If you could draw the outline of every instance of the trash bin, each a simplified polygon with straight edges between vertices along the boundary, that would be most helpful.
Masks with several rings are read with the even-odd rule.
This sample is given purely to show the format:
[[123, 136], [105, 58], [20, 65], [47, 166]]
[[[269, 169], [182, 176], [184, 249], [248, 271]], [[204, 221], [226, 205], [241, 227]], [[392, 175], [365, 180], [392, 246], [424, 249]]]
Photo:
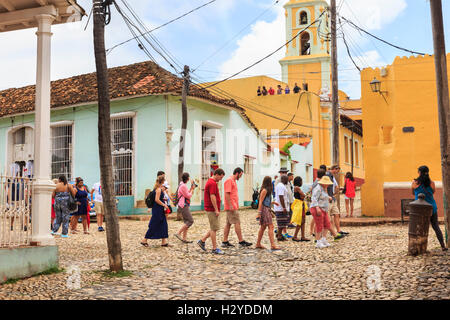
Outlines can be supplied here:
[[432, 205], [425, 201], [425, 195], [421, 193], [418, 196], [419, 199], [410, 203], [409, 205], [410, 209], [409, 217], [409, 232], [408, 255], [412, 255], [415, 256], [426, 253], [427, 248], [428, 234], [429, 226], [433, 208]]

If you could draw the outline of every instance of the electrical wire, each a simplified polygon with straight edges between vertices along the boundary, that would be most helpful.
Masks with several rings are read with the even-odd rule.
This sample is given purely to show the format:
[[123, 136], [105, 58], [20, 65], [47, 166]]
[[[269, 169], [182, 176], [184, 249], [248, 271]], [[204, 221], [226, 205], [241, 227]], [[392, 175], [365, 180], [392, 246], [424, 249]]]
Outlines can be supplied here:
[[[359, 71], [360, 73], [361, 71], [361, 70], [354, 60], [350, 52], [350, 51], [349, 47], [345, 38], [345, 34], [343, 32], [343, 41], [346, 47], [348, 55], [354, 65]], [[339, 19], [339, 23], [342, 24], [340, 17]]]
[[[248, 109], [253, 111], [257, 113], [289, 124], [293, 124], [305, 128], [312, 129], [327, 130], [331, 130], [331, 127], [312, 126], [299, 123], [289, 120], [283, 119], [277, 116], [255, 108], [246, 104], [241, 102], [241, 106], [239, 106], [239, 103], [242, 98], [234, 96], [230, 94], [224, 90], [215, 87], [208, 90], [218, 97], [224, 99], [231, 100], [239, 107], [243, 108], [244, 110]], [[193, 85], [200, 89], [205, 89], [205, 87], [202, 87], [200, 83], [191, 82]], [[309, 119], [303, 119], [305, 120], [312, 121]], [[277, 109], [273, 111], [279, 112]]]
[[168, 58], [174, 64], [180, 69], [182, 69], [181, 65], [182, 63], [177, 60], [170, 52], [169, 50], [165, 48], [163, 44], [157, 39], [158, 38], [147, 31], [149, 31], [143, 22], [139, 17], [135, 11], [128, 3], [126, 0], [122, 0], [125, 6], [135, 19], [140, 26], [141, 26], [143, 30], [144, 38], [148, 42], [147, 36], [149, 36], [151, 39], [156, 45]]
[[[217, 1], [218, 0], [212, 0], [183, 14], [157, 27], [147, 31], [145, 34], [147, 34], [151, 33], [180, 19], [204, 7]], [[117, 44], [110, 48], [106, 50], [108, 54], [110, 52], [114, 49], [135, 39], [136, 38], [132, 38]]]
[[349, 25], [358, 30], [365, 33], [370, 36], [388, 45], [403, 51], [411, 53], [411, 54], [426, 55], [425, 53], [422, 53], [411, 50], [398, 46], [380, 38], [365, 30], [358, 26], [354, 23], [348, 19], [342, 16], [340, 16], [341, 18], [349, 23]]
[[303, 32], [308, 29], [318, 21], [319, 21], [326, 11], [323, 11], [316, 20], [312, 22], [306, 27], [301, 30], [293, 37], [283, 45], [256, 62], [236, 73], [231, 76], [217, 82], [206, 87], [207, 88], [209, 88], [217, 85], [232, 78], [249, 69], [260, 63], [273, 55], [280, 50], [284, 48], [300, 35]]
[[139, 37], [130, 26], [130, 25], [134, 27], [141, 35], [152, 48], [157, 53], [174, 69], [176, 73], [179, 73], [178, 69], [174, 66], [172, 62], [160, 51], [154, 43], [153, 43], [144, 35], [142, 30], [134, 23], [131, 20], [126, 13], [124, 13], [120, 7], [117, 3], [118, 2], [114, 2], [115, 5], [117, 10], [122, 17], [132, 33], [137, 42], [138, 40], [139, 48], [141, 49], [150, 57], [153, 62], [157, 63], [156, 61], [145, 46], [143, 42], [139, 39]]
[[229, 43], [235, 39], [244, 31], [256, 21], [263, 16], [271, 9], [277, 4], [278, 4], [280, 0], [276, 0], [272, 5], [266, 9], [243, 28], [235, 35], [222, 45], [222, 46], [209, 56], [202, 62], [196, 67], [191, 71], [194, 72], [222, 50], [227, 46], [229, 45]]
[[[368, 29], [359, 19], [357, 15], [354, 12], [350, 5], [347, 2], [345, 3], [352, 15], [356, 20], [363, 28]], [[385, 61], [387, 61], [386, 57], [383, 54], [383, 53], [378, 47], [373, 39], [369, 37], [369, 39], [375, 49]], [[362, 33], [360, 32], [359, 32], [360, 34]]]

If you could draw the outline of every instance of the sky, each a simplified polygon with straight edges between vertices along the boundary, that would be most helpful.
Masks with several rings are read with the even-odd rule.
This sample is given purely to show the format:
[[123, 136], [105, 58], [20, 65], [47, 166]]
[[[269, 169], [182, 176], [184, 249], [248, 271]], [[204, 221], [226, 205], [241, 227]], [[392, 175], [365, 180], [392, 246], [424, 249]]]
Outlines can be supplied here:
[[[189, 65], [197, 82], [220, 80], [245, 68], [286, 43], [284, 5], [288, 0], [234, 0], [217, 0], [210, 4], [181, 19], [159, 29], [152, 33], [179, 64], [176, 68], [179, 73], [184, 65]], [[433, 48], [429, 0], [337, 0], [339, 14], [381, 38], [410, 50], [432, 54]], [[92, 21], [84, 17], [81, 22], [53, 26], [51, 79], [55, 80], [95, 71], [92, 30]], [[0, 34], [0, 90], [34, 84], [36, 73], [36, 28]], [[360, 68], [377, 67], [391, 64], [396, 56], [408, 56], [412, 54], [391, 47], [356, 31], [344, 23], [339, 32], [343, 32], [349, 44], [351, 53]], [[157, 27], [211, 0], [125, 0], [135, 11], [148, 29]], [[342, 41], [338, 40], [339, 88], [344, 91], [354, 100], [360, 97], [359, 71], [351, 63]], [[141, 50], [133, 40], [112, 50], [108, 55], [108, 67], [120, 66], [148, 60], [148, 56]], [[106, 49], [132, 37], [130, 32], [116, 9], [112, 7], [112, 22], [105, 28]], [[238, 76], [267, 75], [281, 80], [281, 68], [278, 62], [286, 51], [282, 49], [269, 58]], [[450, 1], [444, 0], [443, 5], [446, 48], [450, 52]], [[151, 48], [150, 53], [160, 65], [172, 72], [176, 72]], [[79, 4], [89, 13], [92, 6], [92, 0], [78, 0]], [[119, 5], [124, 8], [123, 0], [116, 0]]]

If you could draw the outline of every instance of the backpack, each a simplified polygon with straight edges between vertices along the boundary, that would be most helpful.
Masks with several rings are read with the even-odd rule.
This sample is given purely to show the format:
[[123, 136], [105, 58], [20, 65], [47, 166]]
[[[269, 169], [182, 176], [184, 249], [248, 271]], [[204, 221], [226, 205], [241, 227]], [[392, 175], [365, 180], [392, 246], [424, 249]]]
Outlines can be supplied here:
[[152, 190], [147, 196], [145, 200], [145, 202], [148, 208], [152, 208], [155, 202], [156, 190]]
[[180, 199], [178, 194], [179, 188], [179, 187], [178, 185], [174, 198], [173, 196], [172, 202], [174, 206], [178, 206], [178, 203]]

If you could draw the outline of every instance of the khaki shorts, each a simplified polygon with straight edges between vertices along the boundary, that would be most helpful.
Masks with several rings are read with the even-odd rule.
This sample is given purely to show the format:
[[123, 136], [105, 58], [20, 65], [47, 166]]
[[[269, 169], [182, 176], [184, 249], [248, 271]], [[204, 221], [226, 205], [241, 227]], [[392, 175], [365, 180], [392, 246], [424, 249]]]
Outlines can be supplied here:
[[329, 206], [329, 211], [328, 211], [330, 216], [339, 215], [340, 215], [340, 211], [337, 205], [337, 201], [332, 201], [332, 202]]
[[103, 207], [103, 203], [101, 202], [94, 202], [94, 207], [96, 214], [103, 214], [104, 212]]
[[227, 223], [231, 225], [235, 224], [239, 224], [240, 223], [240, 219], [239, 212], [236, 210], [228, 211], [227, 209]]
[[182, 215], [184, 223], [189, 227], [191, 227], [194, 222], [193, 217], [190, 211], [190, 207], [186, 205], [182, 208], [178, 207], [177, 211]]
[[207, 212], [208, 218], [210, 225], [210, 230], [214, 231], [218, 231], [220, 228], [220, 214], [219, 217], [217, 217], [215, 212]]

